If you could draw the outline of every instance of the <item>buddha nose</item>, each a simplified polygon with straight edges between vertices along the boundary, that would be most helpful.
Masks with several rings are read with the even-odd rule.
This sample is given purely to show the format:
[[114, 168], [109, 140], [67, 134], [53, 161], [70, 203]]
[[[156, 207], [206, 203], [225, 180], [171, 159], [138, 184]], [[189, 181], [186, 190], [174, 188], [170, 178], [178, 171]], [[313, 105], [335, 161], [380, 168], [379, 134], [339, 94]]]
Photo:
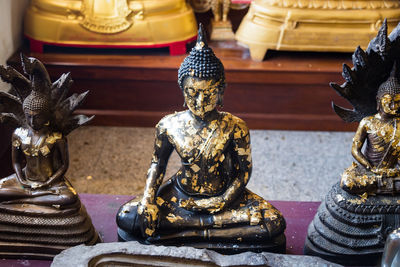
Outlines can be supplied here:
[[198, 95], [197, 100], [198, 104], [201, 105], [203, 101], [204, 97], [203, 91], [202, 93], [201, 91]]

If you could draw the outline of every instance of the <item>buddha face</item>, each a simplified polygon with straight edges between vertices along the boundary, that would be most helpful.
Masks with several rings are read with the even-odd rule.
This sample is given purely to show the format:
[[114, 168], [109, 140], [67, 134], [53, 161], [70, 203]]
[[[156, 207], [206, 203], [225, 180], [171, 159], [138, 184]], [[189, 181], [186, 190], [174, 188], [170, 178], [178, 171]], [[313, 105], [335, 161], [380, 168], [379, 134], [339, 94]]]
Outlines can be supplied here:
[[29, 126], [30, 127], [34, 130], [37, 131], [41, 130], [44, 126], [48, 125], [48, 117], [46, 113], [45, 112], [37, 111], [33, 111], [26, 109], [24, 111], [26, 120]]
[[388, 94], [386, 94], [382, 96], [379, 101], [380, 101], [381, 110], [385, 113], [391, 115], [397, 115], [400, 107], [400, 94], [396, 94], [395, 96], [392, 96]]
[[184, 79], [183, 88], [183, 92], [186, 104], [189, 109], [193, 114], [202, 118], [209, 112], [215, 109], [217, 105], [220, 91], [219, 90], [219, 86], [220, 82], [216, 82], [212, 79], [204, 79], [192, 77], [188, 77]]

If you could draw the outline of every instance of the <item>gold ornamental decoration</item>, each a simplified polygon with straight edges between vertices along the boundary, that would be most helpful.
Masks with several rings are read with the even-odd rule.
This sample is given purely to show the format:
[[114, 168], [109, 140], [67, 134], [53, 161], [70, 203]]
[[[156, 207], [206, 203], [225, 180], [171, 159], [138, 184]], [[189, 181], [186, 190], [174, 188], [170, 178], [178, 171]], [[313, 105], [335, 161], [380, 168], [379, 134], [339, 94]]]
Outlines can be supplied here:
[[268, 49], [296, 51], [317, 51], [350, 52], [359, 45], [364, 48], [377, 33], [385, 17], [390, 31], [400, 22], [400, 1], [396, 0], [296, 0], [254, 0], [251, 4], [248, 12], [244, 18], [236, 33], [236, 40], [249, 48], [252, 59], [259, 61], [263, 59]]
[[80, 24], [85, 28], [91, 31], [99, 33], [105, 33], [109, 34], [116, 33], [126, 30], [132, 25], [132, 21], [127, 21], [127, 16], [133, 11], [129, 9], [126, 0], [111, 0], [107, 1], [95, 0], [83, 0], [81, 12], [84, 16], [83, 20]]
[[140, 48], [169, 47], [171, 55], [185, 54], [186, 50], [186, 44], [195, 40], [197, 33], [197, 25], [193, 10], [186, 0], [32, 0], [25, 15], [24, 22], [24, 34], [30, 41], [31, 52], [43, 52], [43, 45], [61, 46], [107, 48]]
[[400, 6], [399, 1], [387, 0], [375, 0], [371, 1], [367, 0], [356, 1], [352, 0], [269, 0], [270, 4], [273, 6], [289, 8], [295, 8], [328, 9], [342, 9], [346, 10], [351, 9], [372, 9], [391, 8], [395, 8]]

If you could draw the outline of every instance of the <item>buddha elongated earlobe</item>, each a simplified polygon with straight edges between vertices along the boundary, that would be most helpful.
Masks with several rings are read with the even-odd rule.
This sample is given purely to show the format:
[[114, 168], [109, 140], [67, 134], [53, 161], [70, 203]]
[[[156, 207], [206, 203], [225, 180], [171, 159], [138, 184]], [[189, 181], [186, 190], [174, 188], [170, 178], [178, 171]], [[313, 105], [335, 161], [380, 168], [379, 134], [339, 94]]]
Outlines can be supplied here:
[[218, 96], [217, 105], [222, 108], [223, 106], [223, 94], [219, 93]]

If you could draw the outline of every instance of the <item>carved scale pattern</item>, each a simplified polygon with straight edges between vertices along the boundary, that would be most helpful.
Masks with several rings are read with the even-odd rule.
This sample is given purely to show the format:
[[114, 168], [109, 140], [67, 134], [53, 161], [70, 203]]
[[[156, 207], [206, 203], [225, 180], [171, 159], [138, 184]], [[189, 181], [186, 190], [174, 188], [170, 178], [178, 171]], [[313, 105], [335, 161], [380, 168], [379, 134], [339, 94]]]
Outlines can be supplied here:
[[35, 244], [36, 247], [40, 247], [38, 244], [55, 246], [61, 248], [65, 248], [79, 244], [94, 245], [98, 240], [98, 236], [85, 209], [81, 204], [79, 200], [74, 206], [78, 207], [73, 214], [68, 215], [62, 214], [54, 214], [50, 217], [40, 213], [34, 214], [16, 214], [3, 209], [0, 213], [0, 242], [15, 242], [26, 245]]
[[357, 196], [351, 195], [341, 189], [339, 183], [330, 190], [308, 229], [308, 234], [306, 243], [306, 247], [310, 248], [310, 246], [320, 254], [331, 256], [335, 256], [339, 255], [349, 257], [359, 257], [356, 255], [378, 255], [383, 251], [384, 243], [387, 233], [399, 226], [399, 222], [400, 215], [395, 213], [399, 211], [394, 203], [400, 200], [400, 197], [390, 196], [370, 196], [361, 203], [351, 203]]
[[[330, 192], [326, 197], [327, 199], [327, 203], [332, 203], [332, 205], [341, 209], [358, 214], [363, 214], [363, 216], [370, 214], [372, 219], [377, 214], [400, 214], [400, 206], [398, 202], [399, 197], [393, 196], [388, 195], [384, 197], [368, 196], [365, 202], [357, 203], [350, 203], [349, 199], [362, 199], [358, 196], [354, 196], [339, 188], [339, 186], [334, 186]], [[338, 196], [341, 196], [342, 201], [338, 201]]]
[[347, 10], [358, 9], [356, 10], [365, 9], [383, 9], [400, 8], [400, 2], [396, 0], [361, 0], [357, 1], [351, 0], [269, 0], [264, 2], [263, 4], [268, 4], [276, 7], [293, 8], [316, 9], [334, 9]]

